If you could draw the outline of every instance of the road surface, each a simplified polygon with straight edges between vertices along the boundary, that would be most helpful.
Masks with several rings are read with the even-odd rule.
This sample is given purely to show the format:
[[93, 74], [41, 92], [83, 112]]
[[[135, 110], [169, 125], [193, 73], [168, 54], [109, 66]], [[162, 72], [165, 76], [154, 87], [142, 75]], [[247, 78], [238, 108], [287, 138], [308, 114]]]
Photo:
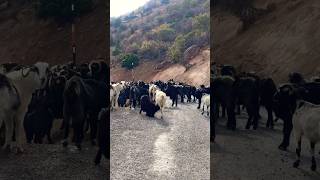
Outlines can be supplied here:
[[[263, 109], [261, 107], [261, 112], [263, 117], [260, 122], [258, 130], [245, 130], [245, 125], [247, 120], [247, 116], [244, 112], [239, 116], [237, 116], [238, 129], [234, 132], [226, 129], [226, 122], [223, 118], [219, 120], [216, 132], [216, 143], [211, 143], [211, 172], [213, 180], [286, 180], [320, 180], [320, 170], [319, 165], [320, 161], [318, 153], [316, 154], [316, 158], [318, 165], [317, 173], [310, 170], [311, 164], [311, 157], [309, 151], [309, 142], [305, 139], [302, 140], [302, 146], [301, 163], [299, 169], [295, 169], [292, 165], [296, 158], [294, 137], [292, 133], [290, 145], [287, 152], [281, 151], [277, 148], [282, 139], [282, 127], [283, 125], [281, 119], [277, 122], [274, 130], [265, 128], [266, 116]], [[315, 148], [317, 153], [320, 150], [319, 146]]]
[[67, 148], [63, 148], [61, 142], [61, 132], [56, 132], [54, 136], [55, 144], [28, 144], [24, 145], [25, 153], [15, 154], [0, 149], [0, 180], [65, 180], [76, 179], [105, 180], [109, 179], [109, 161], [103, 157], [101, 161], [101, 165], [97, 166], [94, 165], [93, 161], [97, 151], [97, 147], [92, 147], [88, 139], [89, 134], [87, 134], [81, 151], [78, 151], [72, 143]]
[[144, 179], [161, 180], [165, 179], [186, 180], [190, 179], [203, 180], [210, 180], [210, 154], [209, 131], [209, 118], [205, 115], [201, 115], [200, 110], [196, 109], [196, 103], [186, 103], [184, 104], [178, 103], [178, 107], [170, 107], [165, 109], [164, 114], [164, 120], [160, 119], [160, 114], [156, 112], [156, 118], [147, 117], [144, 113], [139, 114], [139, 108], [134, 110], [125, 109], [121, 109], [111, 112], [111, 179], [115, 180]]

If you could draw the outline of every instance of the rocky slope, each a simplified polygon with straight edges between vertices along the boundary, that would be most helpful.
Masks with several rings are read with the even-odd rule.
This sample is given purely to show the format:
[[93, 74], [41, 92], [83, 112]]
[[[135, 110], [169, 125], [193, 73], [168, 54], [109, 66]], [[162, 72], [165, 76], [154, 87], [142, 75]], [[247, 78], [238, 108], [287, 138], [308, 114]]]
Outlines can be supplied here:
[[148, 82], [155, 80], [161, 80], [166, 81], [170, 79], [173, 79], [181, 82], [185, 82], [189, 84], [192, 84], [196, 86], [204, 85], [208, 86], [210, 83], [210, 49], [203, 49], [193, 58], [188, 62], [192, 66], [187, 69], [184, 65], [178, 64], [169, 64], [165, 65], [160, 69], [155, 69], [162, 63], [151, 61], [144, 61], [137, 67], [132, 71], [121, 68], [119, 64], [115, 65], [111, 67], [111, 81], [132, 80], [134, 75], [134, 80], [143, 80]]
[[[0, 63], [11, 61], [28, 64], [38, 61], [45, 61], [53, 64], [66, 62], [72, 60], [71, 37], [71, 25], [69, 24], [61, 26], [51, 20], [43, 20], [36, 17], [32, 3], [28, 2], [23, 4], [17, 3], [20, 1], [10, 1], [10, 6], [0, 10]], [[89, 61], [98, 58], [105, 58], [108, 52], [107, 38], [108, 32], [107, 18], [108, 10], [105, 1], [99, 0], [95, 0], [95, 7], [92, 12], [77, 19], [76, 26], [76, 31], [77, 57], [79, 62]]]
[[320, 33], [318, 24], [320, 23], [320, 1], [316, 0], [311, 0], [307, 1], [301, 0], [272, 0], [268, 1], [256, 0], [256, 7], [265, 8], [269, 4], [273, 2], [276, 8], [270, 13], [262, 17], [251, 26], [247, 31], [241, 32], [241, 21], [236, 17], [226, 12], [216, 9], [214, 10], [211, 27], [213, 30], [213, 60], [220, 64], [231, 64], [236, 66], [239, 71], [255, 71], [264, 76], [272, 76], [278, 83], [287, 81], [287, 77], [290, 72], [294, 71], [303, 73], [307, 78], [320, 73]]

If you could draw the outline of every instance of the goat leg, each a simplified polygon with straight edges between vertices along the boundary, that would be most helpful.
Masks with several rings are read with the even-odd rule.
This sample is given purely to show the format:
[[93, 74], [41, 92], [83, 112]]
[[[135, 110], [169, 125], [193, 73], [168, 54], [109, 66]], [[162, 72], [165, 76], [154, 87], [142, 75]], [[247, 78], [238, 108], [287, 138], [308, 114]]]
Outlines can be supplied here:
[[91, 138], [91, 143], [93, 146], [96, 145], [96, 141], [95, 141], [97, 133], [97, 120], [98, 119], [94, 118], [90, 120], [90, 126], [91, 130], [90, 134]]
[[310, 150], [312, 158], [311, 163], [312, 161], [311, 170], [314, 171], [316, 170], [316, 162], [314, 154], [315, 154], [315, 143], [314, 142], [310, 142], [311, 152]]
[[68, 145], [68, 138], [67, 140], [69, 133], [69, 121], [70, 120], [66, 119], [64, 121], [64, 134], [63, 147], [67, 147]]
[[297, 139], [299, 139], [297, 143], [296, 153], [297, 157], [297, 160], [294, 162], [293, 167], [298, 168], [300, 164], [300, 160], [301, 150], [301, 136]]
[[101, 160], [102, 154], [100, 147], [96, 155], [95, 159], [94, 163], [95, 161], [95, 165], [99, 165]]

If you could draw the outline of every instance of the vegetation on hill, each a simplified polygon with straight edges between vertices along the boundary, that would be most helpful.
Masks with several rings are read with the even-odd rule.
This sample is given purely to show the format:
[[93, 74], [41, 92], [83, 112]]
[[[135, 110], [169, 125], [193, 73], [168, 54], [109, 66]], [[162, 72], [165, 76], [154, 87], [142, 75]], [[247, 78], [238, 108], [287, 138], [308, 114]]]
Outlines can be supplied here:
[[133, 54], [125, 54], [125, 55], [123, 54], [120, 58], [122, 62], [122, 67], [129, 69], [133, 69], [135, 67], [139, 65], [139, 59], [137, 55]]
[[183, 62], [184, 58], [184, 53], [186, 49], [193, 45], [204, 47], [209, 45], [210, 23], [210, 0], [150, 0], [147, 4], [136, 10], [126, 15], [115, 18], [111, 18], [111, 31], [110, 31], [112, 54], [118, 62], [125, 54], [133, 54], [142, 60], [170, 60], [171, 62], [178, 63]]

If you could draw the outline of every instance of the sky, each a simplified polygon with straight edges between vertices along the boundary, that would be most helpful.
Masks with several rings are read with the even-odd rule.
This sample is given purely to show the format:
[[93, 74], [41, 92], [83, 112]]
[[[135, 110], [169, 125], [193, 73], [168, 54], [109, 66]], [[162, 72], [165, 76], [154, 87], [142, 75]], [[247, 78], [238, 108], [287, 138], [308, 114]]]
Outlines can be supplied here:
[[150, 0], [111, 0], [110, 3], [110, 16], [113, 17], [117, 17], [126, 14], [135, 10], [142, 6], [147, 2]]

